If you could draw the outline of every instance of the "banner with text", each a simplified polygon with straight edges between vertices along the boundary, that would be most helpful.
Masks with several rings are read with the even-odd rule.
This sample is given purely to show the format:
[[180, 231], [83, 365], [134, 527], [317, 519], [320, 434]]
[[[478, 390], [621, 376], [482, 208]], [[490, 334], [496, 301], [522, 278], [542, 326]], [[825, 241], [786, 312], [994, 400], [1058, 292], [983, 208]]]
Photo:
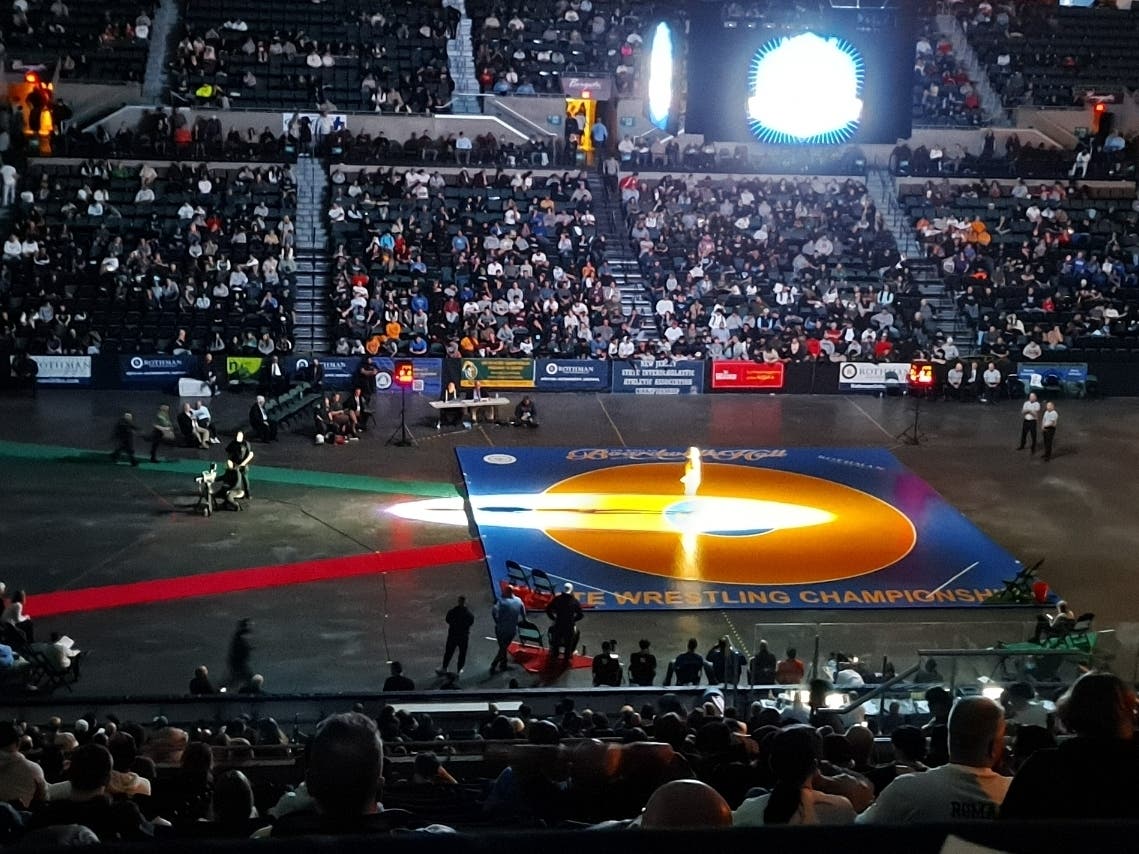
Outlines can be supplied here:
[[564, 360], [542, 359], [536, 361], [535, 378], [535, 387], [540, 391], [606, 391], [610, 385], [610, 365], [607, 361], [593, 360]]
[[1088, 374], [1088, 365], [1084, 363], [1060, 363], [1020, 362], [1017, 367], [1017, 377], [1030, 389], [1043, 388], [1046, 381], [1051, 383], [1053, 376], [1058, 383], [1071, 382], [1082, 384], [1086, 383]]
[[179, 379], [192, 373], [197, 363], [197, 357], [191, 354], [180, 355], [128, 356], [119, 356], [119, 372], [121, 386], [128, 388], [160, 389], [175, 386]]
[[859, 390], [880, 391], [886, 389], [888, 379], [891, 385], [896, 381], [905, 387], [909, 369], [909, 363], [894, 363], [846, 362], [839, 365], [839, 380], [840, 390]]
[[784, 363], [778, 362], [769, 364], [738, 360], [717, 360], [712, 362], [711, 388], [715, 390], [775, 390], [782, 389], [784, 384]]
[[664, 362], [612, 362], [612, 391], [616, 393], [627, 393], [653, 395], [698, 394], [704, 392], [704, 363], [700, 361]]
[[92, 383], [92, 361], [90, 356], [80, 355], [33, 355], [29, 356], [38, 366], [37, 385], [48, 386], [90, 387]]
[[475, 358], [462, 360], [460, 368], [460, 379], [462, 388], [472, 388], [477, 380], [486, 389], [526, 389], [535, 387], [534, 372], [534, 361], [526, 359]]

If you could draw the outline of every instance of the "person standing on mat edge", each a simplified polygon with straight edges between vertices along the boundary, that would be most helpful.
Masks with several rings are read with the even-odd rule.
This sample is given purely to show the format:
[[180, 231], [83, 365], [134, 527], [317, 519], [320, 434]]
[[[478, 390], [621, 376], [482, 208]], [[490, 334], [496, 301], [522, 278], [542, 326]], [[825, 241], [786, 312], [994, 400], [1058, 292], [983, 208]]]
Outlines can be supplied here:
[[526, 609], [521, 600], [515, 596], [511, 588], [507, 586], [501, 599], [495, 603], [492, 609], [492, 616], [494, 620], [496, 640], [498, 644], [498, 651], [490, 667], [490, 674], [494, 675], [499, 667], [504, 671], [508, 668], [508, 645], [513, 641], [520, 623], [526, 620]]
[[563, 585], [563, 591], [554, 598], [547, 607], [545, 613], [553, 622], [550, 632], [550, 660], [557, 659], [559, 649], [564, 649], [564, 660], [567, 665], [571, 663], [575, 645], [577, 632], [576, 625], [584, 616], [580, 603], [573, 594], [573, 585], [568, 582]]
[[446, 675], [453, 654], [458, 650], [457, 672], [461, 674], [464, 668], [467, 655], [470, 632], [474, 622], [473, 614], [466, 605], [466, 596], [459, 596], [456, 605], [447, 612], [445, 619], [448, 629], [442, 665], [435, 673], [439, 676]]
[[1029, 394], [1028, 398], [1022, 406], [1022, 420], [1020, 440], [1017, 450], [1025, 449], [1026, 438], [1031, 438], [1031, 453], [1035, 455], [1037, 442], [1037, 427], [1041, 409], [1040, 404], [1034, 392]]
[[1047, 401], [1041, 421], [1044, 450], [1043, 461], [1050, 461], [1053, 451], [1054, 441], [1058, 419], [1058, 413], [1053, 402]]

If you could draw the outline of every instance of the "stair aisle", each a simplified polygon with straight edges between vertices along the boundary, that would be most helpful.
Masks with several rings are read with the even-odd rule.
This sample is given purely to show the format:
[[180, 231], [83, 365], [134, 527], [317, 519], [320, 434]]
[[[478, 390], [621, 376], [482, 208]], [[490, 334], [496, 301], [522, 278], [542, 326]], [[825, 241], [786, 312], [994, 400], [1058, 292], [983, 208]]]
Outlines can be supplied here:
[[638, 265], [629, 244], [629, 238], [624, 225], [624, 217], [618, 196], [602, 190], [594, 196], [598, 232], [605, 236], [607, 248], [607, 260], [622, 296], [622, 312], [628, 318], [635, 310], [642, 317], [642, 325], [635, 338], [637, 342], [659, 340], [659, 331], [656, 326], [653, 306]]
[[317, 158], [301, 157], [296, 167], [297, 190], [296, 256], [297, 272], [295, 307], [295, 351], [299, 353], [331, 353], [328, 302], [329, 274], [327, 227], [325, 221], [325, 211], [328, 181], [326, 165]]
[[452, 101], [452, 112], [458, 114], [476, 114], [481, 112], [477, 97], [473, 93], [480, 91], [473, 59], [473, 46], [471, 36], [471, 21], [464, 8], [456, 33], [456, 38], [448, 40], [447, 49], [449, 72], [455, 84], [455, 94]]

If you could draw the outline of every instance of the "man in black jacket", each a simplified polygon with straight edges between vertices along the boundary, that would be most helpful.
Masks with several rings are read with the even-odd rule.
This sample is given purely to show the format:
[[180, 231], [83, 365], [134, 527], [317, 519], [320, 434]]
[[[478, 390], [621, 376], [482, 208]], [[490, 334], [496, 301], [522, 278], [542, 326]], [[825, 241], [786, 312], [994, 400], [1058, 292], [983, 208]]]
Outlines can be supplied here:
[[457, 671], [461, 674], [465, 665], [471, 628], [474, 622], [473, 614], [467, 606], [465, 596], [459, 596], [456, 605], [447, 612], [445, 619], [448, 629], [442, 666], [436, 673], [440, 676], [447, 674], [450, 661], [454, 653], [458, 650]]
[[550, 632], [550, 660], [557, 658], [560, 649], [564, 649], [564, 659], [567, 665], [571, 662], [578, 633], [576, 625], [584, 616], [580, 603], [573, 594], [573, 585], [567, 582], [563, 588], [563, 592], [557, 595], [546, 608], [546, 614], [553, 622]]

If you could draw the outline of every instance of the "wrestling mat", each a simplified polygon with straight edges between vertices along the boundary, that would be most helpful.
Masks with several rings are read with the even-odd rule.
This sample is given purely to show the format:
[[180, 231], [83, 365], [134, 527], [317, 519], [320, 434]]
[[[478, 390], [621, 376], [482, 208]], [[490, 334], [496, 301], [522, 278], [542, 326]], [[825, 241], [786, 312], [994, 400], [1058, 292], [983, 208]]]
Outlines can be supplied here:
[[767, 449], [601, 448], [484, 449], [458, 448], [457, 453], [468, 493], [470, 513], [481, 538], [495, 594], [510, 583], [538, 604], [569, 580], [583, 605], [597, 610], [976, 607], [1018, 573], [1020, 564], [887, 451], [870, 449], [774, 448]]

